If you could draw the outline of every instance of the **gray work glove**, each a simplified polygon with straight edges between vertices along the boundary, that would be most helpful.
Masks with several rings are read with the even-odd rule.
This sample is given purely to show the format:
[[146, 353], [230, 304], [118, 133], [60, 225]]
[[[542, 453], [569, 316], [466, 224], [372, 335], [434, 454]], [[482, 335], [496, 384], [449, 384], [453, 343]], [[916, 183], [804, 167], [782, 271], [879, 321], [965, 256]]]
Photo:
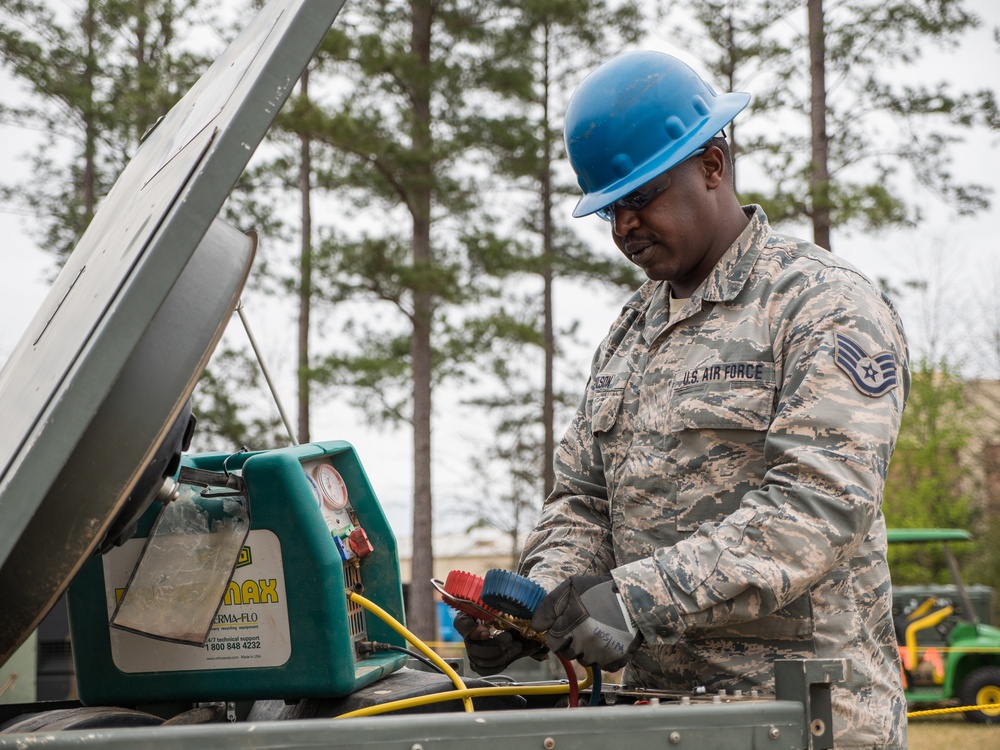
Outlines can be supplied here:
[[463, 637], [469, 662], [474, 671], [481, 675], [490, 675], [502, 672], [513, 662], [520, 658], [530, 656], [541, 658], [548, 651], [541, 642], [525, 638], [515, 631], [503, 631], [497, 634], [492, 634], [489, 628], [481, 622], [464, 613], [458, 613], [454, 619], [454, 628]]
[[623, 667], [642, 642], [642, 634], [629, 629], [613, 579], [609, 576], [573, 576], [563, 582], [544, 598], [535, 610], [531, 623], [533, 629], [545, 633], [548, 646], [565, 659], [575, 659], [585, 666], [595, 666], [608, 671], [615, 671]]

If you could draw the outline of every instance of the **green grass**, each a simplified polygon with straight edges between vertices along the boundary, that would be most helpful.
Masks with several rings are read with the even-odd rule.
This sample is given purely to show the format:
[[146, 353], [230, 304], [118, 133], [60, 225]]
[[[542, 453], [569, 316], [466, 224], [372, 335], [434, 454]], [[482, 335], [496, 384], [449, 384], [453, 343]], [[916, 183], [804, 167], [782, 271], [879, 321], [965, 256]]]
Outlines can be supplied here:
[[1000, 724], [974, 724], [967, 721], [959, 715], [936, 717], [924, 717], [910, 719], [908, 727], [908, 750], [1000, 750]]

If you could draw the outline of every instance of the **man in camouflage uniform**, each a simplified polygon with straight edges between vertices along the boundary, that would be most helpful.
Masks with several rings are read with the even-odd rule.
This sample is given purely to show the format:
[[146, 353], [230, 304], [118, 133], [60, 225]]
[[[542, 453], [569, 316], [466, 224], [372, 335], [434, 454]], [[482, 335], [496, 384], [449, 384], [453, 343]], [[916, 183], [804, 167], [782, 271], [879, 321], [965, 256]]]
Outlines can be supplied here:
[[[836, 748], [905, 748], [905, 708], [891, 614], [891, 594], [881, 496], [909, 384], [905, 339], [898, 316], [872, 283], [851, 265], [813, 244], [776, 235], [759, 207], [741, 207], [736, 199], [728, 144], [715, 135], [749, 100], [745, 94], [716, 95], [683, 63], [660, 53], [628, 53], [606, 63], [581, 84], [567, 112], [567, 148], [585, 193], [574, 214], [598, 213], [611, 221], [614, 243], [650, 278], [626, 304], [594, 358], [586, 395], [555, 456], [557, 483], [523, 552], [521, 570], [549, 592], [532, 621], [559, 654], [611, 670], [626, 665], [623, 683], [656, 688], [725, 690], [772, 687], [774, 659], [815, 657], [850, 658], [853, 677], [833, 690]], [[494, 669], [532, 649], [513, 634], [489, 637], [480, 632], [466, 639], [471, 660], [492, 652]], [[663, 141], [663, 132], [687, 143], [630, 182], [621, 176], [643, 171], [643, 137]], [[652, 107], [656, 129], [627, 130]]]

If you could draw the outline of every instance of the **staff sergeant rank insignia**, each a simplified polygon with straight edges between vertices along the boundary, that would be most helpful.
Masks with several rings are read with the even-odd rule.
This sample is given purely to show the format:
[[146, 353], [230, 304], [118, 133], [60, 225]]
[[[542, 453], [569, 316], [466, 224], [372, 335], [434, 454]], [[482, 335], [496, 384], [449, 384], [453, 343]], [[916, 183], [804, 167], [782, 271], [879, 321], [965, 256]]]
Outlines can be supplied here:
[[860, 392], [871, 397], [879, 397], [895, 388], [898, 382], [896, 358], [892, 352], [885, 351], [870, 355], [855, 341], [842, 333], [836, 333], [834, 355], [836, 364], [846, 373]]

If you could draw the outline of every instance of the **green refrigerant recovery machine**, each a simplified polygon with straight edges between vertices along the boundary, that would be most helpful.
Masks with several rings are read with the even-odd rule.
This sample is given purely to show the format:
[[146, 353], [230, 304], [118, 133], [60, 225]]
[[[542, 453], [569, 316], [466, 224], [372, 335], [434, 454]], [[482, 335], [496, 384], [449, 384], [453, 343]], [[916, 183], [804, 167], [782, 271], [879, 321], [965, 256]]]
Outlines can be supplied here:
[[[371, 598], [398, 620], [403, 620], [403, 601], [395, 539], [353, 446], [336, 440], [262, 452], [184, 456], [172, 504], [152, 503], [131, 540], [86, 563], [69, 590], [69, 611], [79, 696], [86, 705], [154, 704], [181, 701], [287, 699], [348, 695], [403, 666], [407, 655], [395, 651], [367, 654], [359, 652], [359, 644], [372, 641], [404, 646], [403, 638], [347, 598], [352, 591]], [[236, 498], [251, 520], [244, 544], [228, 545], [236, 549], [235, 562], [206, 566], [206, 549], [221, 530], [207, 535], [189, 527], [186, 534], [175, 528], [161, 534], [167, 553], [154, 553], [156, 586], [144, 586], [132, 576], [141, 553], [154, 547], [148, 540], [159, 515], [187, 505], [204, 513], [224, 498]], [[182, 632], [156, 633], [112, 625], [131, 579], [138, 590], [134, 610], [161, 609], [165, 615], [177, 614]], [[224, 593], [222, 600], [206, 596], [210, 630], [191, 628], [191, 619], [199, 609], [200, 589]], [[161, 624], [156, 612], [138, 615], [140, 622]], [[216, 580], [205, 580], [213, 569]], [[185, 576], [188, 567], [198, 575]]]

